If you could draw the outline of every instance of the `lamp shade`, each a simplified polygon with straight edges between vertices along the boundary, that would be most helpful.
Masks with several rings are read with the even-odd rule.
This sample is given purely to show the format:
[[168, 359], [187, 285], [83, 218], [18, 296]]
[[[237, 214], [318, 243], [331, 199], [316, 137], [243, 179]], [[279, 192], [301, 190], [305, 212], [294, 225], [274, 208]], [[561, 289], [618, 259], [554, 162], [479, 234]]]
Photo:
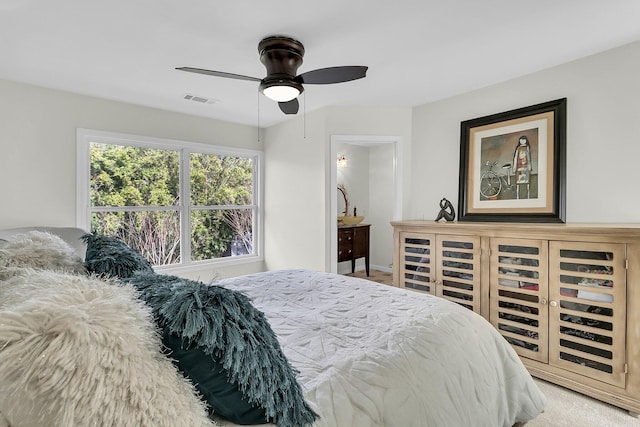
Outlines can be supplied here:
[[277, 79], [269, 81], [263, 80], [260, 85], [260, 91], [267, 97], [277, 102], [287, 102], [292, 100], [302, 93], [303, 89], [302, 85], [294, 81]]

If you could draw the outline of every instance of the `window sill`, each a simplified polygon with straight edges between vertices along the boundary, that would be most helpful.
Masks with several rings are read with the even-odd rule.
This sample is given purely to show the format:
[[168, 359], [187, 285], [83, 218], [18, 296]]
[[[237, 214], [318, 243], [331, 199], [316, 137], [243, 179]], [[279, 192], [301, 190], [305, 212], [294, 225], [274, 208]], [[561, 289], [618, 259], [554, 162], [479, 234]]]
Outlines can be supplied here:
[[154, 271], [161, 274], [173, 275], [207, 283], [223, 278], [232, 277], [264, 271], [265, 269], [264, 258], [259, 256], [244, 256], [240, 257], [232, 257], [211, 261], [205, 261], [193, 262], [189, 264], [162, 266], [154, 267]]

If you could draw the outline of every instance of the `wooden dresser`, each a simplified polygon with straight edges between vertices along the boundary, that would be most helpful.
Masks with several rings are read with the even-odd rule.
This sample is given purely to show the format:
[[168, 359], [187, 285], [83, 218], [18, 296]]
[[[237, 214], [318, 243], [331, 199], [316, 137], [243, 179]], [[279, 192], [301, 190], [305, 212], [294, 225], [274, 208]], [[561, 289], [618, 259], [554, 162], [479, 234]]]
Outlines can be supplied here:
[[337, 233], [338, 255], [338, 262], [351, 261], [352, 269], [352, 274], [355, 270], [355, 265], [356, 259], [364, 257], [365, 263], [366, 275], [369, 276], [370, 232], [370, 224], [360, 224], [356, 225], [342, 225], [338, 227]]
[[515, 350], [532, 375], [574, 390], [636, 413], [640, 413], [640, 224], [570, 224], [458, 223], [439, 223], [432, 221], [394, 221], [394, 285], [432, 294], [454, 301], [478, 313], [491, 322]]

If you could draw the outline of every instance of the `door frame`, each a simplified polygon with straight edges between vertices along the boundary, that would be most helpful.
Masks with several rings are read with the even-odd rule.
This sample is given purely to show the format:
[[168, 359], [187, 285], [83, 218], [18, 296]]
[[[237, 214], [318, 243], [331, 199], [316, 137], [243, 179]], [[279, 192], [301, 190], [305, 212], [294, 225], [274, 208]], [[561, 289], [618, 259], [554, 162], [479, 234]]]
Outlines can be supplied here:
[[378, 136], [356, 135], [331, 135], [330, 154], [329, 162], [330, 166], [329, 193], [329, 198], [327, 220], [329, 224], [330, 241], [329, 248], [329, 272], [337, 273], [337, 221], [336, 217], [337, 207], [337, 168], [338, 144], [352, 144], [362, 146], [373, 146], [385, 144], [393, 144], [394, 151], [393, 162], [394, 188], [393, 215], [392, 220], [402, 220], [402, 207], [403, 199], [402, 195], [403, 187], [402, 173], [403, 169], [403, 158], [402, 137], [398, 136]]

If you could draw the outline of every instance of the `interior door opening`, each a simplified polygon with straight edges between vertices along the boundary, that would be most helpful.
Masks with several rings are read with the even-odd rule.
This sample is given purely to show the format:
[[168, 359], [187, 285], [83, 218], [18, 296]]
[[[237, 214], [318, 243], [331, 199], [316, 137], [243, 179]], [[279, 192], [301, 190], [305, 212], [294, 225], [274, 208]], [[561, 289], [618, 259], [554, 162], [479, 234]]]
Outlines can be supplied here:
[[[351, 263], [338, 263], [337, 240], [338, 224], [337, 217], [344, 213], [345, 205], [342, 194], [338, 190], [338, 185], [344, 186], [349, 200], [348, 215], [353, 215], [353, 209], [359, 215], [364, 216], [363, 224], [370, 224], [370, 261], [371, 269], [391, 272], [393, 255], [393, 230], [390, 224], [391, 220], [400, 220], [402, 216], [401, 136], [377, 136], [333, 135], [331, 139], [331, 163], [329, 215], [330, 231], [330, 271], [340, 273], [351, 272]], [[358, 259], [356, 263], [356, 270], [363, 270], [365, 266], [365, 259]], [[343, 162], [340, 166], [338, 160]]]

